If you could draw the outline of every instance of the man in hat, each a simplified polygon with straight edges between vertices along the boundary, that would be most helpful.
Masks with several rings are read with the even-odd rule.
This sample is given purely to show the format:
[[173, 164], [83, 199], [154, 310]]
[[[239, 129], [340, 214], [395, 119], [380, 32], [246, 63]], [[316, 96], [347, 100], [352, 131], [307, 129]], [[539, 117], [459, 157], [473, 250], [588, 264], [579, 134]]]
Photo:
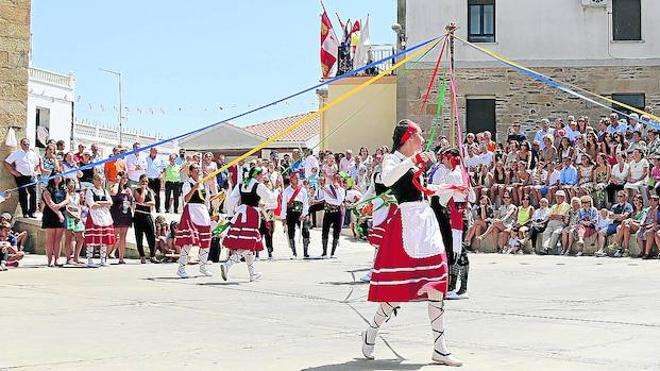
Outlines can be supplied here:
[[564, 227], [564, 219], [568, 214], [571, 207], [566, 201], [566, 193], [562, 190], [558, 190], [555, 194], [556, 204], [551, 207], [550, 211], [548, 224], [543, 234], [543, 254], [547, 254], [555, 249], [560, 236]]

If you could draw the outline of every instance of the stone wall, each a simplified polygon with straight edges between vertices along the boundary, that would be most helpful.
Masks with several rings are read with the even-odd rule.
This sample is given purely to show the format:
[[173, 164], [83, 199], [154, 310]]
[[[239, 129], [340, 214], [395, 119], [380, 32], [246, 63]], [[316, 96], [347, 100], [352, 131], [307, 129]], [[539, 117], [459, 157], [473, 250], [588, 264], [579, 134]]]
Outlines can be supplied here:
[[[594, 126], [600, 117], [606, 116], [609, 112], [603, 108], [550, 87], [516, 71], [503, 68], [458, 68], [456, 77], [462, 126], [465, 131], [465, 98], [472, 96], [493, 96], [496, 100], [496, 128], [498, 141], [504, 140], [509, 126], [513, 121], [519, 121], [528, 133], [535, 133], [538, 121], [545, 117], [552, 121], [558, 117], [587, 115]], [[573, 84], [598, 94], [610, 97], [612, 93], [645, 93], [646, 105], [651, 105], [656, 111], [660, 110], [660, 66], [608, 66], [606, 67], [584, 67], [534, 68], [539, 72], [559, 81]], [[407, 103], [405, 111], [399, 110], [398, 119], [402, 119], [407, 111], [407, 117], [420, 123], [427, 129], [431, 123], [437, 108], [436, 104], [439, 82], [435, 84], [425, 111], [419, 114], [421, 100], [432, 74], [432, 69], [418, 69], [409, 71], [405, 80], [398, 81], [405, 85], [405, 99]], [[446, 93], [443, 114], [443, 133], [448, 134], [449, 114], [449, 93]], [[441, 80], [441, 72], [436, 79]]]
[[[24, 134], [27, 121], [28, 73], [30, 46], [31, 0], [0, 0], [0, 160], [4, 161], [4, 158], [13, 150], [4, 145], [5, 135], [10, 126], [17, 127], [16, 133], [19, 140]], [[13, 177], [3, 170], [0, 174], [0, 191], [15, 186]], [[14, 212], [17, 204], [17, 196], [0, 205], [0, 211], [7, 211]]]

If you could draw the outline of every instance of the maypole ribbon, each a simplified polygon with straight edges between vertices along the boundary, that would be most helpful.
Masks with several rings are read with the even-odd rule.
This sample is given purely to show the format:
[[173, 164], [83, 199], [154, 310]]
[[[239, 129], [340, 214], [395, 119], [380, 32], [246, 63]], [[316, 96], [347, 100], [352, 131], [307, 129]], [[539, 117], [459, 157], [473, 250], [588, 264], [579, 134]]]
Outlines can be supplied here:
[[435, 44], [431, 44], [424, 47], [411, 54], [397, 63], [378, 74], [362, 84], [352, 89], [336, 99], [330, 102], [318, 110], [300, 119], [289, 127], [261, 143], [252, 149], [213, 172], [208, 174], [198, 182], [200, 183], [209, 179], [221, 172], [236, 164], [257, 152], [287, 134], [318, 116], [322, 113], [330, 109], [361, 91], [405, 64], [410, 60], [423, 53], [426, 49], [434, 46], [440, 41], [436, 41]]
[[[443, 75], [438, 96], [437, 101], [436, 119], [441, 119], [446, 88], [446, 70]], [[429, 139], [426, 146], [425, 151], [431, 150], [431, 148], [436, 138], [436, 126], [439, 124], [435, 124], [431, 123], [431, 131]]]
[[[430, 44], [439, 40], [442, 36], [437, 36], [398, 52], [390, 56], [368, 64], [360, 68], [351, 71], [347, 73], [322, 82], [313, 86], [266, 104], [259, 106], [255, 108], [201, 128], [166, 139], [113, 156], [111, 156], [105, 159], [68, 170], [57, 175], [62, 176], [75, 173], [78, 171], [87, 169], [102, 165], [108, 162], [114, 161], [136, 153], [140, 152], [195, 134], [264, 109], [270, 107], [318, 88], [336, 81], [349, 77], [385, 62], [389, 60], [394, 60], [399, 57], [411, 52], [425, 47]], [[48, 181], [56, 176], [48, 176], [37, 181], [17, 187], [11, 188], [4, 191], [0, 191], [0, 203], [6, 198], [6, 193], [37, 184], [41, 181]]]
[[528, 75], [537, 80], [545, 83], [550, 86], [587, 101], [626, 117], [631, 118], [629, 114], [620, 111], [585, 96], [563, 85], [571, 86], [587, 94], [624, 108], [636, 113], [650, 117], [653, 121], [648, 121], [639, 119], [639, 121], [656, 129], [660, 129], [660, 117], [651, 114], [637, 108], [615, 100], [591, 92], [585, 89], [572, 84], [565, 83], [561, 83], [549, 77], [531, 69], [521, 65], [489, 50], [472, 43], [458, 36], [453, 36], [467, 45], [492, 57], [501, 63]]
[[443, 44], [436, 63], [433, 70], [430, 80], [420, 105], [419, 113], [422, 114], [426, 106], [433, 84], [434, 84], [436, 75], [441, 63], [442, 59], [447, 44], [447, 40], [448, 39], [444, 38]]

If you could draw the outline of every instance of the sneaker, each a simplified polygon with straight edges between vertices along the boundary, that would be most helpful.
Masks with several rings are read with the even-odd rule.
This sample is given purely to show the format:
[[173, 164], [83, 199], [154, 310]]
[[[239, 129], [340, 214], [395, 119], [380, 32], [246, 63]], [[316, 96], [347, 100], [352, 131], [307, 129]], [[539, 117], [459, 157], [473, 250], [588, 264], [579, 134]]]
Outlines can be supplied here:
[[250, 275], [250, 282], [254, 282], [258, 280], [262, 277], [262, 274], [259, 272], [255, 272], [254, 274]]
[[652, 255], [649, 254], [649, 255], [644, 254], [642, 257], [643, 261], [644, 260], [652, 259], [653, 258]]
[[619, 249], [614, 253], [613, 257], [618, 258], [622, 257], [623, 255], [623, 251], [620, 249]]
[[88, 259], [86, 266], [89, 268], [98, 268], [99, 266], [94, 263], [92, 259]]
[[450, 300], [458, 300], [459, 298], [456, 292], [457, 291], [449, 291], [446, 295], [445, 299]]
[[0, 263], [0, 271], [7, 271], [8, 269], [5, 264], [4, 262], [2, 263]]
[[107, 260], [102, 260], [99, 265], [99, 266], [104, 267], [110, 267], [110, 263], [107, 262]]
[[210, 270], [209, 272], [207, 265], [203, 264], [200, 264], [200, 273], [205, 276], [209, 277], [213, 276], [213, 274]]
[[368, 343], [367, 338], [367, 331], [363, 331], [361, 335], [362, 341], [362, 353], [365, 358], [369, 360], [373, 360], [375, 359], [374, 354], [374, 349], [375, 343]]
[[574, 255], [577, 256], [582, 256], [583, 254], [583, 252], [581, 251], [579, 252], [578, 252]]
[[595, 258], [596, 257], [604, 257], [608, 255], [602, 250], [599, 250], [594, 253]]
[[461, 367], [463, 363], [450, 354], [444, 355], [442, 355], [436, 351], [434, 351], [434, 353], [432, 357], [432, 361], [438, 364], [454, 367]]
[[189, 278], [189, 277], [184, 267], [180, 267], [177, 271], [176, 273], [180, 278], [185, 279]]

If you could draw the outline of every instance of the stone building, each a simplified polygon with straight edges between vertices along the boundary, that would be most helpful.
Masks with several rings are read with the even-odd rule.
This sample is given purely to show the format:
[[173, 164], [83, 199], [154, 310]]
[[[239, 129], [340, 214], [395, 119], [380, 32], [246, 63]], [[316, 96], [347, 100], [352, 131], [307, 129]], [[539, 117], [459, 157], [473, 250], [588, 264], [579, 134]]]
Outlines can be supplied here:
[[[660, 105], [660, 25], [654, 17], [660, 13], [660, 0], [442, 0], [398, 0], [398, 21], [404, 28], [407, 45], [413, 45], [434, 36], [443, 34], [446, 25], [454, 21], [458, 27], [456, 35], [562, 82], [574, 84], [590, 91], [642, 109], [646, 104], [657, 109]], [[506, 136], [509, 125], [517, 121], [531, 134], [541, 118], [552, 119], [569, 115], [587, 115], [593, 123], [610, 112], [603, 108], [568, 95], [503, 66], [490, 57], [456, 40], [455, 45], [456, 76], [462, 127], [469, 132], [491, 130], [501, 142]], [[397, 100], [397, 117], [416, 120], [428, 128], [434, 118], [436, 104], [429, 104], [424, 112], [419, 112], [420, 102], [439, 52], [438, 48], [421, 61], [408, 67], [412, 71], [398, 81]], [[446, 133], [449, 111], [445, 108], [442, 123]], [[437, 100], [437, 88], [433, 88], [430, 102]], [[444, 105], [449, 105], [448, 93]]]
[[[12, 149], [4, 145], [4, 140], [9, 127], [15, 127], [18, 135], [24, 134], [27, 121], [28, 77], [28, 69], [30, 56], [30, 46], [31, 0], [0, 0], [0, 141], [0, 156], [3, 160]], [[16, 186], [13, 177], [3, 170], [0, 174], [0, 189], [4, 190]], [[0, 205], [0, 211], [7, 211], [14, 212], [18, 201], [16, 196]]]

